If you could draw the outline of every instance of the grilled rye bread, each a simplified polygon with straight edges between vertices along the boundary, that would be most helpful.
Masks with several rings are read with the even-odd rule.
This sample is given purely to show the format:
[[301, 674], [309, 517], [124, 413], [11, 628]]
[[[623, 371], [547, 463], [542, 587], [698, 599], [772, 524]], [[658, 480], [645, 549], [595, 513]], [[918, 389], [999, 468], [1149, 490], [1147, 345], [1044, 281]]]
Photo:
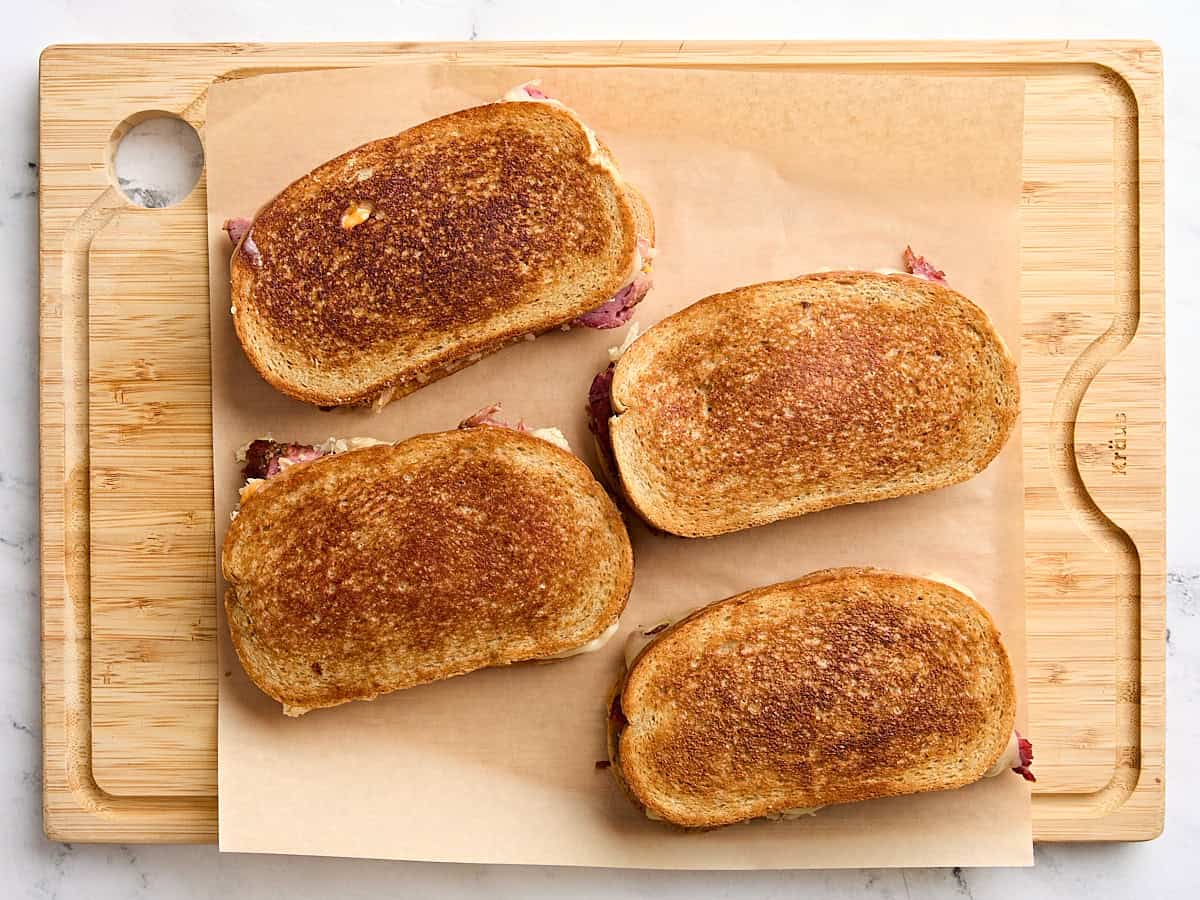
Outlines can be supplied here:
[[229, 587], [224, 601], [234, 646], [250, 679], [292, 715], [517, 661], [569, 654], [612, 632], [632, 586], [632, 549], [618, 510], [581, 461], [547, 441], [504, 428], [482, 427], [418, 436], [397, 445], [379, 445], [332, 455], [287, 468], [245, 499], [225, 538], [221, 564]]
[[1003, 755], [1013, 738], [1015, 695], [1011, 665], [989, 614], [971, 598], [941, 582], [867, 569], [836, 569], [813, 573], [799, 580], [756, 589], [704, 607], [658, 634], [632, 661], [611, 702], [608, 722], [611, 768], [629, 797], [650, 815], [687, 828], [710, 828], [763, 816], [777, 818], [833, 804], [959, 787], [1005, 769]]
[[946, 285], [907, 275], [841, 271], [746, 287], [701, 300], [653, 326], [627, 349], [612, 372], [610, 433], [612, 456], [607, 465], [618, 470], [622, 492], [640, 515], [661, 530], [685, 536], [717, 535], [831, 507], [923, 492], [961, 482], [984, 469], [1004, 445], [1019, 411], [1019, 388], [1014, 361], [984, 312]]
[[609, 151], [569, 109], [547, 99], [541, 102], [497, 102], [447, 115], [347, 152], [290, 185], [248, 221], [236, 220], [227, 225], [237, 244], [231, 263], [231, 298], [235, 329], [250, 362], [271, 385], [292, 397], [323, 406], [354, 404], [402, 396], [476, 361], [513, 340], [564, 325], [606, 303], [640, 276], [645, 286], [629, 307], [650, 287], [642, 268], [652, 254], [654, 222], [642, 195], [623, 180]]

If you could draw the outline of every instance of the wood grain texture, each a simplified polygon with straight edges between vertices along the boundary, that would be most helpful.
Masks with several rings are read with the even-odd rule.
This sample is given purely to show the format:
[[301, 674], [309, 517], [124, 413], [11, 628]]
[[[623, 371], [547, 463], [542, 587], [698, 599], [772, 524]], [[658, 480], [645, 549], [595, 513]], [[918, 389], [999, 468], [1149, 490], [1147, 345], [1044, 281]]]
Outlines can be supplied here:
[[789, 66], [841, 71], [1018, 74], [1026, 78], [1022, 228], [1022, 372], [1030, 729], [1037, 743], [1034, 829], [1039, 840], [1138, 840], [1161, 831], [1163, 803], [1165, 613], [1163, 224], [1161, 56], [1147, 43], [608, 43], [586, 44], [62, 46], [44, 52], [41, 73], [41, 436], [45, 828], [64, 841], [212, 841], [216, 830], [216, 668], [205, 202], [203, 180], [184, 202], [166, 211], [131, 207], [110, 183], [109, 146], [121, 123], [147, 110], [174, 111], [202, 130], [207, 86], [215, 79], [284, 70], [382, 63], [453, 61], [459, 64]]

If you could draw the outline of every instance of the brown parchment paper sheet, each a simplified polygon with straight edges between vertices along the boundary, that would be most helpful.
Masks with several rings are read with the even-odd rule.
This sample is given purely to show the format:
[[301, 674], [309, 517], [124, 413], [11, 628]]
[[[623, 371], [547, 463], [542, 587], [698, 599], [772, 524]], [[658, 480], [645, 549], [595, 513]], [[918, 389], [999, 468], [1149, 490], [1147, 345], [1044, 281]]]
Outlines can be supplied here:
[[[240, 353], [229, 315], [227, 217], [252, 214], [286, 184], [347, 148], [491, 98], [531, 77], [576, 109], [614, 150], [624, 174], [649, 197], [658, 225], [655, 287], [634, 318], [644, 327], [711, 292], [828, 267], [899, 267], [906, 242], [947, 271], [951, 283], [986, 308], [1011, 347], [1018, 348], [1018, 212], [1023, 113], [1023, 80], [736, 69], [567, 68], [554, 70], [403, 65], [395, 67], [272, 75], [215, 84], [210, 91], [206, 132], [212, 317], [214, 474], [218, 548], [240, 483], [234, 448], [259, 435], [306, 440], [362, 435], [394, 440], [453, 427], [465, 415], [494, 400], [535, 425], [558, 425], [593, 466], [583, 409], [588, 384], [626, 332], [576, 330], [522, 342], [374, 414], [366, 410], [321, 412], [273, 392]], [[1022, 488], [1019, 439], [1014, 438], [988, 471], [965, 484], [922, 496], [835, 510], [708, 541], [655, 536], [633, 523], [637, 580], [618, 636], [603, 651], [560, 663], [491, 670], [290, 720], [245, 678], [222, 625], [219, 731], [220, 844], [226, 850], [458, 861], [678, 868], [1027, 865], [1032, 863], [1029, 792], [1017, 776], [998, 777], [958, 791], [830, 808], [796, 822], [752, 823], [700, 834], [683, 833], [642, 818], [594, 762], [604, 758], [604, 706], [630, 629], [746, 589], [832, 566], [870, 565], [918, 574], [939, 573], [970, 586], [994, 614], [1014, 660], [1023, 701]]]

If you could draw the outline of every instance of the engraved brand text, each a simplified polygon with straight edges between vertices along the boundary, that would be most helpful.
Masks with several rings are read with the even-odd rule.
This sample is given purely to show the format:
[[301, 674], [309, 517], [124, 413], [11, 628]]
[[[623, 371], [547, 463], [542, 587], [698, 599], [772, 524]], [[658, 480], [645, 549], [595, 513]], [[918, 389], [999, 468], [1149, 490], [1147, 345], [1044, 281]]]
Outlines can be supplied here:
[[1125, 475], [1127, 468], [1127, 414], [1118, 412], [1115, 417], [1114, 436], [1108, 443], [1112, 453], [1112, 470], [1114, 474]]

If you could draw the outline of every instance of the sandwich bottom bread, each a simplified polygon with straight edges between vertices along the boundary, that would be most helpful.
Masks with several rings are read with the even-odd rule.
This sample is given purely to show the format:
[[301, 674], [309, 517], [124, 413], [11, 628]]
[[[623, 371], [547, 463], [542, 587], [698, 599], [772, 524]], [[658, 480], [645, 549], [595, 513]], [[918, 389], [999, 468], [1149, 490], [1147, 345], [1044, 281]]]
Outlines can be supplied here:
[[609, 766], [625, 793], [647, 816], [687, 828], [713, 828], [757, 818], [790, 818], [813, 813], [827, 805], [961, 787], [1011, 769], [1031, 782], [1032, 746], [1014, 731], [1016, 695], [1010, 662], [989, 614], [971, 596], [943, 582], [870, 569], [848, 568], [818, 571], [798, 580], [755, 589], [706, 606], [674, 623], [662, 623], [632, 635], [626, 650], [626, 670], [612, 692], [607, 711]]
[[458, 430], [417, 436], [394, 445], [360, 439], [315, 445], [254, 441], [244, 453], [248, 485], [225, 538], [221, 562], [229, 587], [224, 603], [233, 644], [249, 679], [293, 716], [495, 666], [527, 660], [558, 659], [595, 649], [615, 633], [633, 581], [632, 552], [625, 526], [611, 499], [579, 458], [552, 442], [557, 433], [533, 434], [502, 424], [491, 407]]

